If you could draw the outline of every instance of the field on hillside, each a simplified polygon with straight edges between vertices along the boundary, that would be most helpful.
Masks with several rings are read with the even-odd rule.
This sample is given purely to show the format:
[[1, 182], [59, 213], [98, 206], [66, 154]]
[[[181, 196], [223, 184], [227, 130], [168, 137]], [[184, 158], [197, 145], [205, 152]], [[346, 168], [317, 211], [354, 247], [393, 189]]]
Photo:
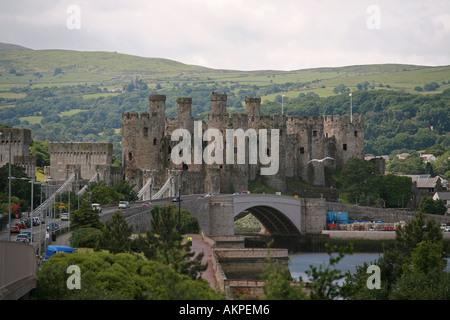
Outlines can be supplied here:
[[[411, 91], [417, 86], [423, 86], [428, 83], [435, 82], [441, 85], [437, 92], [447, 89], [450, 78], [450, 66], [434, 67], [391, 64], [352, 66], [336, 68], [322, 68], [286, 71], [272, 70], [245, 71], [233, 70], [219, 70], [185, 64], [167, 59], [141, 57], [111, 52], [86, 52], [59, 50], [5, 50], [0, 52], [0, 98], [11, 98], [11, 88], [31, 86], [37, 88], [43, 87], [83, 85], [96, 85], [104, 87], [122, 86], [136, 77], [140, 78], [151, 87], [158, 84], [164, 88], [199, 84], [244, 85], [271, 86], [290, 83], [297, 84], [297, 88], [291, 92], [286, 92], [286, 96], [295, 97], [302, 93], [313, 92], [322, 97], [334, 95], [333, 89], [342, 84], [352, 91], [357, 89], [358, 84], [366, 82], [375, 87]], [[269, 94], [262, 99], [273, 100], [273, 96]]]
[[147, 58], [108, 52], [84, 52], [57, 50], [0, 50], [0, 124], [31, 129], [33, 138], [42, 141], [113, 142], [116, 160], [121, 158], [121, 129], [123, 112], [136, 112], [149, 111], [148, 94], [166, 94], [165, 117], [177, 117], [177, 97], [192, 97], [192, 116], [197, 119], [205, 119], [210, 111], [211, 105], [210, 96], [213, 91], [227, 94], [227, 112], [245, 112], [245, 97], [261, 97], [261, 114], [280, 114], [283, 105], [285, 115], [314, 116], [325, 114], [336, 115], [348, 114], [350, 109], [349, 93], [352, 92], [352, 111], [365, 116], [365, 152], [378, 155], [388, 154], [398, 149], [424, 150], [437, 144], [446, 150], [450, 145], [450, 125], [448, 120], [450, 116], [450, 66], [432, 67], [394, 64], [350, 66], [335, 68], [320, 68], [288, 71], [272, 70], [243, 71], [237, 70], [218, 70], [185, 64], [165, 59]]

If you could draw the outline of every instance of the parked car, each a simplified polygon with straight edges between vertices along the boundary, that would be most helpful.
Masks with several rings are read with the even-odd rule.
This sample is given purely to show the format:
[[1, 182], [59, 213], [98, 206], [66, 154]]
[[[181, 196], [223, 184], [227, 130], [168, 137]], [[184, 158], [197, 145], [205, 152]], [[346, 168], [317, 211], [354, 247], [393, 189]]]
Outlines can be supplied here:
[[20, 221], [24, 223], [27, 228], [31, 227], [31, 218], [22, 218]]
[[142, 203], [142, 206], [152, 206], [152, 203], [150, 201], [146, 201]]
[[70, 216], [69, 213], [61, 213], [61, 221], [68, 221], [70, 220]]
[[120, 201], [119, 204], [119, 208], [121, 209], [125, 209], [130, 208], [130, 203], [127, 201]]
[[22, 231], [21, 235], [23, 234], [27, 236], [28, 236], [29, 240], [32, 242], [34, 241], [34, 237], [32, 235], [31, 231]]
[[10, 233], [20, 233], [20, 228], [17, 226], [11, 226], [10, 229]]
[[51, 222], [50, 222], [47, 228], [48, 231], [52, 231], [57, 230], [59, 229], [59, 225], [55, 222], [53, 221]]
[[209, 193], [205, 195], [207, 196], [205, 197], [211, 197], [215, 195], [213, 193]]
[[204, 199], [205, 197], [205, 195], [202, 195], [198, 196], [198, 199]]
[[24, 234], [19, 234], [18, 236], [17, 234], [16, 240], [17, 242], [21, 242], [28, 243], [30, 242], [30, 237], [29, 239], [28, 235]]
[[250, 191], [246, 190], [245, 190], [240, 193], [241, 195], [250, 194]]
[[102, 211], [101, 205], [97, 203], [94, 203], [90, 206], [92, 206], [92, 209], [97, 210], [98, 210], [100, 214]]
[[18, 229], [25, 229], [26, 227], [26, 226], [25, 222], [21, 221], [17, 223], [14, 225], [20, 228]]

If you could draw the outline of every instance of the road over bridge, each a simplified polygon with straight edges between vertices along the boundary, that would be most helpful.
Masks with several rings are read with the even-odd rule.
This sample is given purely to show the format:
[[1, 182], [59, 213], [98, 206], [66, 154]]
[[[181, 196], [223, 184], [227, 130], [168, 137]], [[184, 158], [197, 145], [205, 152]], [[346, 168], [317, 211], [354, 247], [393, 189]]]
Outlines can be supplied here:
[[248, 194], [240, 195], [220, 195], [198, 199], [191, 199], [181, 202], [181, 208], [190, 211], [199, 221], [200, 226], [207, 236], [230, 236], [234, 235], [234, 222], [236, 217], [243, 211], [247, 211], [253, 214], [272, 235], [298, 235], [310, 233], [319, 233], [324, 229], [326, 221], [326, 203], [324, 199], [310, 199], [298, 198], [280, 195], [264, 194]]
[[[254, 215], [268, 231], [272, 235], [291, 235], [320, 234], [325, 227], [326, 219], [326, 203], [324, 199], [313, 199], [297, 198], [288, 196], [268, 194], [247, 194], [243, 195], [220, 194], [209, 197], [199, 197], [199, 195], [181, 195], [182, 202], [171, 202], [171, 197], [152, 201], [153, 206], [157, 205], [161, 206], [170, 204], [175, 205], [187, 210], [198, 219], [202, 231], [208, 236], [234, 236], [234, 221], [241, 212], [246, 211]], [[150, 206], [142, 206], [142, 202], [133, 203], [131, 208], [122, 211], [129, 224], [133, 225], [135, 232], [145, 232], [150, 226]], [[119, 209], [115, 206], [104, 207], [101, 216], [101, 221], [109, 220], [113, 212]]]

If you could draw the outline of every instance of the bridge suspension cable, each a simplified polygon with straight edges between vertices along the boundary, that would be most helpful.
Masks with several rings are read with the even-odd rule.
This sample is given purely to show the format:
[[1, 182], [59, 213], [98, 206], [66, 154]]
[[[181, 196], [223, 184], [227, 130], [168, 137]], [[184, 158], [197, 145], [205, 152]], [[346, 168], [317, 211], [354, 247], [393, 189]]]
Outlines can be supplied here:
[[171, 183], [171, 177], [169, 177], [163, 186], [156, 194], [152, 196], [150, 200], [153, 200], [161, 198], [164, 193], [169, 187]]
[[33, 215], [37, 216], [41, 215], [43, 211], [47, 209], [55, 200], [56, 196], [60, 194], [70, 187], [71, 183], [75, 180], [76, 176], [74, 172], [57, 190], [40, 205], [36, 208], [35, 207]]
[[84, 194], [84, 193], [88, 187], [90, 183], [95, 181], [97, 179], [98, 173], [97, 171], [91, 178], [86, 185], [82, 186], [84, 187], [80, 189], [77, 194], [79, 196], [83, 194]]
[[152, 183], [153, 179], [154, 178], [150, 178], [140, 191], [138, 193], [138, 198], [141, 199], [144, 195], [144, 194], [148, 189]]

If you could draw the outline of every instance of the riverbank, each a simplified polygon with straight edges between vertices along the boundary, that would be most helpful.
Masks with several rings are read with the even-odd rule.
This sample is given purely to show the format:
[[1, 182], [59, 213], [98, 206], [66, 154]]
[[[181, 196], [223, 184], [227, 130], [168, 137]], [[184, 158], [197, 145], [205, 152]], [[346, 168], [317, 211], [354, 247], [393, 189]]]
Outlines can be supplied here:
[[[395, 240], [396, 231], [340, 231], [324, 230], [322, 234], [318, 234], [301, 236], [276, 236], [264, 235], [253, 233], [249, 233], [245, 234], [245, 247], [256, 248], [266, 248], [269, 246], [272, 248], [287, 248], [289, 253], [302, 252], [326, 252], [326, 245], [333, 246], [345, 246], [352, 242], [354, 252], [375, 252], [379, 253], [383, 252], [383, 246], [393, 244]], [[445, 232], [443, 238], [444, 249], [447, 253], [450, 249], [450, 232]]]

